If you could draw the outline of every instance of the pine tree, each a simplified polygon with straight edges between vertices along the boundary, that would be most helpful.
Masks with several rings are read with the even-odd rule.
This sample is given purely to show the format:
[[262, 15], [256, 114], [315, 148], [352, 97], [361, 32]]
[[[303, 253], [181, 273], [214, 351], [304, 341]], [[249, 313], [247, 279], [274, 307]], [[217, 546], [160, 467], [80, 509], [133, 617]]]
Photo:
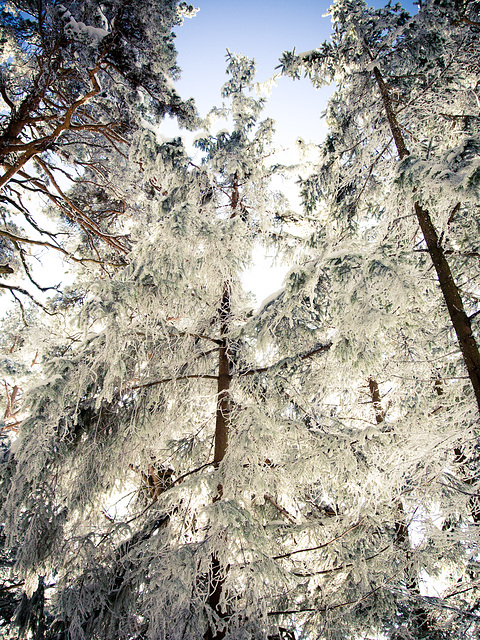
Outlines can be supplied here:
[[[127, 219], [136, 212], [135, 197], [122, 187], [129, 168], [129, 151], [133, 138], [144, 118], [153, 128], [165, 114], [176, 116], [183, 126], [193, 126], [196, 117], [193, 105], [180, 99], [172, 82], [178, 75], [173, 28], [196, 11], [189, 4], [172, 1], [123, 3], [114, 1], [100, 5], [87, 1], [70, 3], [68, 8], [54, 2], [32, 2], [26, 1], [1, 3], [2, 53], [0, 88], [3, 110], [0, 119], [0, 155], [3, 169], [0, 179], [3, 224], [0, 230], [0, 261], [2, 274], [13, 275], [8, 280], [2, 279], [1, 288], [27, 296], [19, 281], [23, 276], [35, 283], [29, 251], [41, 247], [78, 262], [124, 264], [129, 248]], [[42, 217], [46, 212], [55, 221], [53, 226]]]
[[[350, 392], [341, 409], [355, 421], [363, 417], [354, 403], [355, 390], [367, 387], [378, 430], [392, 432], [401, 461], [400, 487], [392, 487], [391, 506], [398, 505], [393, 534], [394, 545], [405, 550], [398, 581], [390, 584], [400, 597], [389, 614], [385, 612], [383, 626], [392, 637], [406, 633], [419, 637], [462, 634], [472, 624], [469, 613], [477, 607], [475, 594], [468, 603], [460, 599], [457, 607], [467, 609], [466, 617], [452, 615], [446, 623], [447, 608], [459, 590], [454, 581], [473, 575], [464, 569], [470, 553], [466, 523], [477, 522], [477, 508], [469, 485], [461, 486], [461, 478], [476, 484], [478, 400], [476, 341], [472, 321], [476, 314], [477, 265], [471, 261], [479, 235], [471, 224], [478, 208], [476, 159], [470, 150], [478, 141], [478, 108], [475, 103], [476, 80], [473, 59], [479, 43], [475, 33], [477, 3], [425, 3], [416, 16], [411, 17], [398, 5], [369, 10], [363, 2], [336, 2], [331, 9], [334, 26], [333, 40], [305, 54], [285, 53], [281, 63], [284, 73], [297, 78], [303, 69], [316, 86], [335, 80], [338, 88], [325, 111], [330, 132], [321, 148], [321, 162], [312, 176], [303, 182], [304, 203], [310, 212], [322, 203], [305, 266], [293, 276], [304, 281], [300, 287], [323, 312], [334, 336], [331, 354], [358, 371], [357, 379], [349, 378]], [[433, 612], [430, 600], [420, 597], [420, 569], [433, 574], [443, 565], [433, 560], [445, 556], [450, 574], [443, 586], [447, 599]], [[421, 513], [423, 543], [412, 552], [410, 538], [416, 535], [407, 515]], [[442, 434], [450, 444], [431, 451], [421, 434], [411, 427], [418, 421], [432, 443]], [[444, 478], [437, 487], [425, 488], [421, 470], [429, 467], [433, 477]], [[409, 463], [400, 441], [406, 433], [418, 457]], [[382, 408], [377, 379], [388, 389], [390, 408]], [[452, 350], [451, 327], [455, 330], [460, 353]], [[435, 517], [444, 523], [441, 535], [432, 521]], [[432, 261], [437, 275], [436, 283], [429, 275]], [[470, 385], [462, 384], [466, 368]], [[439, 303], [438, 284], [445, 305]], [[346, 387], [345, 372], [339, 384]]]
[[229, 79], [222, 93], [232, 104], [216, 113], [231, 116], [233, 131], [204, 136], [197, 142], [206, 157], [203, 166], [192, 165], [179, 140], [160, 145], [147, 129], [133, 155], [144, 166], [143, 180], [155, 179], [157, 197], [132, 229], [133, 246], [129, 264], [112, 278], [92, 281], [80, 315], [85, 338], [60, 350], [57, 345], [44, 365], [45, 379], [30, 392], [30, 415], [23, 423], [17, 452], [4, 468], [5, 517], [10, 538], [21, 540], [16, 564], [36, 593], [38, 574], [55, 583], [45, 637], [104, 638], [134, 637], [187, 638], [293, 637], [294, 619], [287, 614], [287, 622], [279, 625], [277, 609], [287, 605], [296, 582], [289, 559], [319, 535], [324, 539], [322, 527], [310, 525], [301, 512], [308, 508], [302, 488], [311, 483], [311, 463], [305, 465], [298, 441], [313, 437], [305, 424], [289, 417], [290, 397], [265, 382], [323, 354], [329, 345], [313, 343], [282, 360], [281, 346], [267, 352], [259, 363], [257, 318], [248, 316], [248, 302], [238, 280], [258, 238], [271, 238], [273, 219], [283, 216], [284, 202], [267, 187], [274, 169], [267, 164], [273, 122], [257, 120], [264, 103], [245, 94], [253, 82], [254, 64], [241, 56], [229, 55]]
[[[475, 71], [471, 61], [477, 44], [475, 30], [476, 4], [426, 3], [413, 19], [398, 5], [368, 11], [363, 2], [338, 2], [333, 5], [334, 41], [300, 57], [287, 53], [282, 62], [284, 72], [295, 77], [303, 67], [317, 86], [327, 81], [339, 81], [339, 89], [330, 104], [327, 115], [334, 127], [325, 147], [325, 159], [318, 174], [304, 184], [306, 203], [329, 190], [349, 221], [365, 213], [365, 205], [371, 209], [366, 217], [380, 216], [392, 226], [401, 226], [402, 198], [413, 208], [428, 252], [432, 260], [477, 402], [480, 407], [480, 385], [477, 379], [480, 368], [480, 357], [470, 318], [464, 308], [460, 288], [455, 282], [447, 258], [447, 252], [467, 257], [470, 250], [461, 234], [458, 239], [450, 226], [457, 215], [467, 218], [477, 209], [478, 169], [473, 150], [478, 136], [478, 109], [474, 99]], [[395, 204], [387, 208], [377, 196], [380, 186], [395, 199]], [[442, 243], [447, 232], [449, 243], [459, 246], [458, 250], [445, 250]], [[432, 218], [434, 213], [443, 232], [438, 232]], [[403, 187], [392, 191], [395, 182]]]
[[[0, 477], [7, 562], [15, 562], [15, 589], [26, 587], [15, 617], [20, 630], [39, 638], [236, 639], [353, 638], [384, 634], [391, 638], [463, 638], [476, 634], [475, 543], [477, 405], [458, 350], [430, 266], [429, 246], [418, 242], [417, 202], [443, 230], [444, 257], [461, 263], [471, 281], [458, 289], [474, 301], [477, 276], [468, 259], [475, 253], [475, 116], [448, 112], [446, 102], [465, 107], [474, 72], [474, 4], [453, 8], [429, 3], [415, 19], [396, 7], [368, 11], [363, 4], [341, 0], [334, 5], [335, 41], [303, 56], [284, 55], [283, 69], [294, 76], [304, 67], [316, 83], [334, 79], [339, 86], [327, 110], [331, 130], [317, 171], [301, 185], [314, 230], [282, 288], [253, 315], [240, 279], [256, 242], [277, 242], [290, 213], [269, 182], [277, 170], [270, 149], [272, 121], [259, 121], [264, 101], [250, 97], [255, 64], [231, 53], [223, 97], [230, 102], [210, 115], [229, 118], [230, 130], [196, 136], [204, 161], [194, 164], [178, 139], [161, 143], [147, 125], [137, 129], [129, 144], [129, 161], [141, 169], [127, 186], [139, 196], [129, 232], [128, 264], [80, 278], [75, 290], [55, 303], [67, 312], [50, 320], [41, 375], [30, 385], [19, 440], [2, 461]], [[424, 597], [421, 576], [442, 574], [443, 597]], [[410, 153], [399, 162], [392, 122], [396, 125]], [[450, 158], [449, 173], [430, 179], [442, 158]], [[41, 327], [39, 321], [21, 336], [26, 346]], [[462, 82], [455, 84], [443, 70], [454, 68]], [[443, 53], [430, 61], [422, 46]], [[54, 328], [62, 321], [68, 329], [68, 339]], [[13, 618], [11, 600], [6, 603], [6, 617]], [[438, 120], [426, 117], [434, 104]]]

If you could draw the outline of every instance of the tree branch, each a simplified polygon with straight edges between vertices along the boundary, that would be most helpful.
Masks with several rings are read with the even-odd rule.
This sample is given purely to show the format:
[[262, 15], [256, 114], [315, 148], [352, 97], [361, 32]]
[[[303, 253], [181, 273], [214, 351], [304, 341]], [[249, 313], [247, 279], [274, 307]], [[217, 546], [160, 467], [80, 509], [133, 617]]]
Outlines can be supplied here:
[[167, 378], [139, 385], [131, 386], [129, 390], [134, 390], [147, 388], [158, 385], [166, 383], [171, 382], [182, 380], [193, 379], [205, 379], [218, 380], [218, 376], [214, 375], [204, 374], [192, 374], [183, 376]]
[[295, 518], [288, 513], [288, 511], [276, 503], [268, 494], [264, 494], [264, 499], [266, 500], [280, 512], [287, 520], [293, 524], [295, 524]]
[[[347, 563], [334, 568], [307, 573], [292, 572], [294, 576], [303, 577], [312, 577], [316, 575], [325, 575], [331, 573], [338, 572], [349, 568], [355, 566], [355, 563]], [[363, 559], [363, 563], [369, 561], [375, 558], [386, 551], [392, 547], [388, 545], [373, 555]]]
[[303, 354], [301, 354], [295, 357], [286, 358], [272, 365], [256, 368], [250, 368], [241, 370], [234, 373], [232, 375], [241, 377], [266, 372], [273, 369], [283, 368], [296, 361], [297, 360], [306, 360], [319, 353], [327, 351], [331, 348], [332, 344], [330, 341], [329, 343], [318, 345], [311, 350]]
[[273, 557], [274, 560], [290, 557], [295, 554], [311, 551], [318, 550], [326, 547], [332, 544], [343, 537], [348, 533], [353, 530], [357, 528], [362, 524], [366, 517], [365, 515], [359, 522], [355, 524], [338, 536], [325, 543], [314, 547], [297, 550], [283, 554], [278, 555]]
[[[14, 235], [10, 232], [4, 230], [0, 230], [0, 236], [5, 237], [13, 242], [17, 242], [22, 243], [39, 246], [43, 246], [60, 252], [74, 262], [82, 263], [87, 262], [116, 267], [126, 266], [121, 263], [113, 263], [103, 260], [99, 260], [91, 258], [77, 258], [60, 246], [51, 243], [47, 241], [34, 240], [32, 239]], [[9, 273], [13, 273], [12, 269]]]
[[[51, 316], [55, 314], [49, 311], [48, 311], [46, 307], [41, 303], [31, 294], [26, 290], [20, 287], [12, 285], [8, 285], [0, 282], [0, 288], [11, 291], [12, 293], [15, 292], [21, 293], [29, 298], [46, 313]], [[14, 296], [18, 300], [19, 299]]]

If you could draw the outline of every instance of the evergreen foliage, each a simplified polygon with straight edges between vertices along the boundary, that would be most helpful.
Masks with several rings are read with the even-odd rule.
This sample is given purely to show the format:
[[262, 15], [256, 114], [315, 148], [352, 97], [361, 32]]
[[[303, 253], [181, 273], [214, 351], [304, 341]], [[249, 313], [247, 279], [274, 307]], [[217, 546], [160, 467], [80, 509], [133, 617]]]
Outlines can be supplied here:
[[[136, 212], [138, 195], [132, 192], [132, 184], [124, 189], [124, 175], [132, 169], [129, 152], [135, 132], [146, 122], [153, 128], [165, 114], [177, 117], [182, 126], [193, 127], [196, 121], [193, 103], [180, 100], [172, 81], [178, 76], [173, 28], [196, 12], [189, 4], [166, 0], [155, 2], [107, 2], [102, 4], [86, 1], [69, 3], [68, 8], [54, 1], [0, 2], [1, 48], [0, 91], [3, 109], [0, 117], [1, 199], [0, 261], [3, 273], [14, 275], [0, 288], [25, 297], [25, 288], [18, 286], [25, 276], [40, 290], [31, 271], [31, 249], [46, 248], [78, 262], [116, 265], [125, 263], [130, 248], [127, 220]], [[53, 218], [54, 226], [32, 210], [32, 201], [49, 205], [46, 212]]]
[[[466, 234], [464, 225], [478, 213], [476, 182], [478, 158], [468, 150], [478, 137], [478, 66], [472, 59], [478, 52], [478, 3], [425, 3], [413, 17], [397, 4], [374, 10], [361, 2], [339, 1], [331, 9], [334, 30], [332, 40], [305, 54], [285, 53], [281, 61], [282, 72], [296, 79], [303, 71], [317, 87], [334, 81], [338, 87], [325, 112], [330, 131], [320, 150], [321, 160], [312, 176], [301, 183], [306, 210], [319, 209], [317, 228], [310, 240], [309, 260], [302, 269], [302, 289], [324, 313], [324, 318], [334, 333], [331, 356], [356, 368], [360, 376], [356, 386], [351, 377], [339, 383], [349, 387], [346, 412], [355, 422], [360, 416], [352, 401], [363, 384], [375, 410], [377, 429], [394, 433], [397, 448], [406, 435], [416, 455], [409, 464], [403, 456], [400, 494], [392, 493], [391, 503], [397, 509], [393, 544], [406, 553], [397, 588], [418, 604], [405, 607], [403, 601], [383, 617], [391, 637], [434, 637], [459, 633], [454, 614], [431, 610], [432, 601], [422, 597], [421, 576], [448, 570], [441, 562], [434, 568], [433, 557], [449, 558], [452, 583], [444, 577], [443, 591], [453, 606], [456, 580], [476, 579], [465, 565], [479, 513], [469, 487], [476, 482], [479, 384], [478, 334], [473, 322], [477, 309], [478, 268], [475, 259], [476, 233]], [[466, 587], [473, 600], [457, 602], [458, 610], [477, 611], [475, 588]], [[428, 468], [439, 481], [437, 487], [427, 483], [419, 496], [420, 476]], [[422, 534], [414, 534], [408, 520], [416, 514]], [[449, 446], [438, 446], [440, 432]], [[425, 442], [437, 442], [432, 452]], [[382, 402], [381, 388], [390, 400]], [[414, 432], [418, 421], [422, 432]], [[432, 278], [432, 261], [437, 275]]]
[[[203, 160], [194, 163], [180, 139], [166, 140], [155, 134], [155, 123], [167, 112], [193, 127], [194, 111], [177, 97], [166, 78], [177, 76], [171, 28], [195, 10], [184, 3], [118, 3], [4, 7], [4, 31], [15, 55], [5, 59], [4, 101], [19, 80], [14, 61], [30, 62], [31, 74], [5, 122], [5, 134], [39, 82], [46, 49], [60, 63], [50, 89], [72, 99], [72, 82], [83, 97], [101, 80], [101, 89], [77, 108], [76, 124], [86, 118], [100, 128], [86, 134], [68, 126], [45, 150], [21, 134], [8, 144], [31, 146], [38, 168], [27, 179], [45, 190], [56, 186], [48, 171], [69, 172], [73, 162], [83, 167], [61, 195], [61, 204], [83, 211], [95, 192], [97, 231], [73, 215], [67, 253], [96, 266], [78, 269], [76, 283], [41, 308], [21, 306], [3, 319], [1, 345], [6, 397], [0, 444], [0, 615], [5, 633], [43, 639], [279, 640], [387, 637], [392, 640], [471, 638], [478, 636], [478, 395], [476, 365], [478, 285], [479, 3], [429, 0], [412, 17], [397, 4], [374, 10], [360, 0], [336, 0], [332, 7], [333, 39], [310, 52], [283, 54], [281, 72], [297, 79], [304, 72], [315, 85], [337, 84], [326, 111], [329, 132], [309, 177], [299, 181], [306, 211], [301, 221], [271, 184], [283, 168], [275, 163], [272, 120], [261, 118], [266, 101], [253, 97], [255, 63], [229, 51], [223, 106], [213, 109], [195, 143]], [[258, 243], [287, 253], [293, 264], [284, 286], [253, 313], [240, 279]], [[67, 112], [54, 110], [45, 94], [33, 109], [44, 120], [35, 135], [47, 138]], [[25, 268], [12, 219], [5, 217], [4, 265]], [[220, 116], [229, 126], [214, 135], [207, 124]], [[122, 140], [113, 139], [120, 130], [104, 114], [118, 113]], [[132, 216], [123, 228], [117, 215], [121, 207]], [[10, 182], [2, 192], [13, 207]], [[300, 237], [292, 219], [309, 231]]]

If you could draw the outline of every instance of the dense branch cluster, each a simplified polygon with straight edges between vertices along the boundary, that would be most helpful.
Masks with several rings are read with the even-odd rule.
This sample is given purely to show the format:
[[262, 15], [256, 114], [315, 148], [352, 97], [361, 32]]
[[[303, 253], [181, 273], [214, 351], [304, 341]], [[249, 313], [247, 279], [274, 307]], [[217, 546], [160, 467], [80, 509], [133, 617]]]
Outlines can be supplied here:
[[[0, 148], [3, 227], [0, 233], [2, 269], [19, 270], [31, 278], [28, 251], [32, 246], [42, 246], [78, 261], [105, 263], [124, 263], [130, 247], [127, 221], [135, 212], [138, 199], [121, 182], [118, 168], [125, 169], [134, 137], [144, 116], [155, 120], [166, 114], [177, 117], [187, 127], [196, 121], [192, 104], [181, 101], [171, 81], [177, 74], [171, 29], [187, 15], [194, 15], [193, 8], [173, 2], [133, 3], [110, 2], [101, 6], [88, 2], [73, 3], [68, 10], [61, 4], [26, 1], [2, 4], [3, 62], [0, 83], [3, 111], [0, 117]], [[54, 230], [36, 212], [41, 204], [64, 224]], [[82, 231], [76, 243], [72, 243], [70, 229]]]

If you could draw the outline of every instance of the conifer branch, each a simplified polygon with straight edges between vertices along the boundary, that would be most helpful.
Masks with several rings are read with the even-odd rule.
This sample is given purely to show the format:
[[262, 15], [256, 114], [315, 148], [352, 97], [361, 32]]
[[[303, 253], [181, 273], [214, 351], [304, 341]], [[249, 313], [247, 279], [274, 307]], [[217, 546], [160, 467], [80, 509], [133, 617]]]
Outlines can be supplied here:
[[263, 367], [253, 368], [247, 368], [233, 373], [232, 375], [235, 376], [242, 377], [270, 371], [274, 371], [288, 366], [295, 363], [297, 360], [303, 361], [308, 359], [319, 353], [327, 352], [331, 347], [333, 343], [329, 342], [330, 343], [321, 344], [306, 352], [297, 356], [286, 358], [274, 364]]
[[295, 524], [295, 518], [288, 513], [288, 511], [276, 503], [268, 494], [264, 494], [264, 499], [266, 500], [280, 512], [287, 520], [293, 524]]
[[295, 554], [318, 550], [326, 547], [332, 544], [346, 535], [346, 534], [362, 525], [366, 517], [365, 515], [360, 521], [353, 525], [338, 536], [332, 539], [327, 542], [317, 546], [296, 550], [275, 556], [273, 556], [273, 559], [276, 560], [290, 557]]
[[162, 379], [138, 385], [134, 385], [130, 387], [131, 390], [135, 390], [149, 388], [158, 385], [182, 380], [195, 379], [201, 379], [218, 380], [218, 375], [200, 374], [191, 374], [189, 375], [181, 376]]
[[[332, 573], [340, 572], [355, 566], [355, 563], [352, 562], [328, 569], [305, 573], [299, 572], [292, 572], [294, 576], [306, 578], [311, 577], [318, 575], [326, 575]], [[391, 545], [387, 545], [380, 550], [376, 553], [363, 559], [363, 562], [367, 562], [374, 559], [386, 551], [391, 549]]]
[[326, 613], [344, 607], [358, 604], [366, 600], [383, 588], [397, 577], [396, 573], [380, 585], [369, 592], [361, 598], [325, 607], [313, 607], [299, 608], [294, 610], [278, 611], [268, 612], [268, 616], [281, 615], [291, 615], [297, 613], [309, 612]]
[[56, 315], [52, 312], [51, 312], [40, 302], [30, 293], [26, 290], [24, 288], [12, 285], [5, 284], [0, 282], [0, 288], [11, 291], [12, 293], [16, 292], [20, 293], [25, 296], [32, 300], [32, 302], [42, 309], [46, 313], [49, 315]]
[[[56, 245], [47, 241], [36, 240], [16, 235], [10, 232], [4, 230], [0, 230], [0, 236], [4, 237], [14, 242], [36, 246], [43, 246], [47, 248], [52, 249], [61, 253], [74, 262], [81, 263], [91, 263], [116, 267], [121, 267], [126, 265], [123, 263], [118, 263], [110, 262], [107, 260], [99, 260], [92, 258], [80, 258], [76, 257], [59, 245]], [[12, 269], [9, 273], [13, 273]]]

